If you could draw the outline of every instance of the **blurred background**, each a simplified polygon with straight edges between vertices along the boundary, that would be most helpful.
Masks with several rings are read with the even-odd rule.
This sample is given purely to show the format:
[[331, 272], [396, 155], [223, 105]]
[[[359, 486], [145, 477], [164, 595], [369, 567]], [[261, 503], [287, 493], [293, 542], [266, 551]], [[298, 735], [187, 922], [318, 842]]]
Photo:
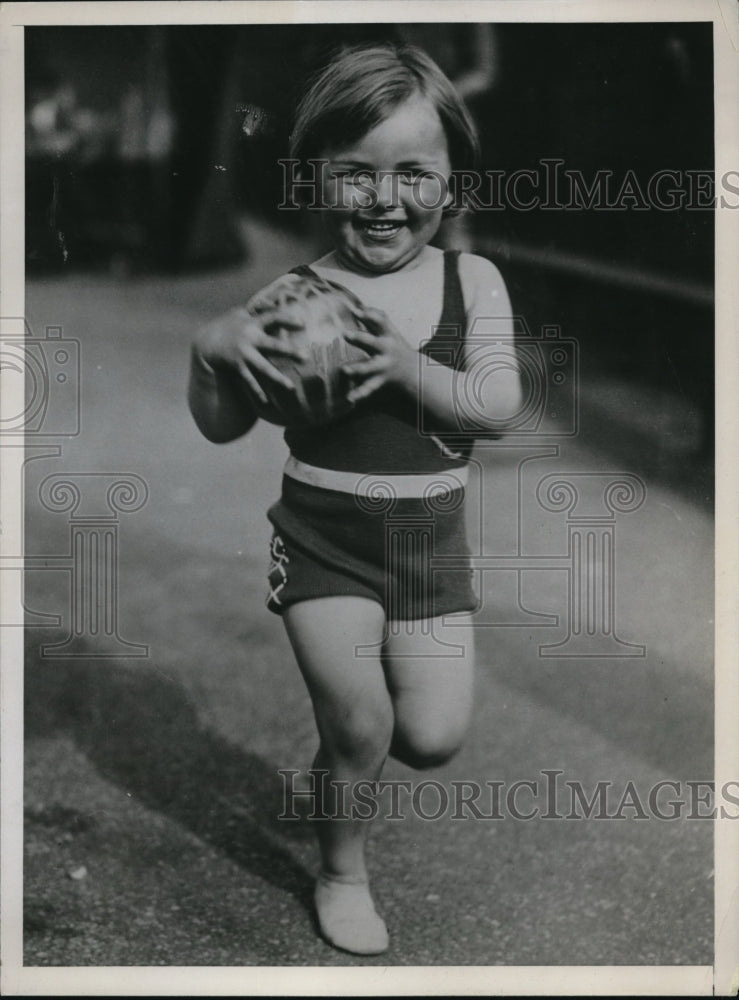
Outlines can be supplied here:
[[[453, 80], [471, 108], [482, 137], [482, 170], [544, 173], [543, 161], [559, 160], [563, 171], [580, 171], [586, 186], [603, 170], [611, 171], [611, 209], [551, 209], [539, 185], [539, 204], [531, 209], [479, 210], [441, 235], [441, 241], [490, 256], [503, 271], [516, 311], [534, 332], [543, 324], [558, 324], [581, 344], [583, 416], [609, 393], [633, 436], [644, 435], [648, 467], [679, 480], [688, 459], [702, 478], [697, 494], [710, 495], [713, 436], [713, 214], [706, 207], [645, 208], [642, 197], [656, 171], [677, 171], [678, 187], [688, 194], [688, 170], [710, 174], [713, 168], [712, 50], [710, 24], [604, 24], [199, 26], [31, 28], [26, 31], [26, 88], [28, 157], [26, 246], [28, 275], [107, 273], [124, 280], [152, 273], [173, 274], [254, 264], [261, 254], [263, 228], [322, 250], [320, 231], [309, 213], [280, 211], [282, 173], [275, 161], [286, 154], [292, 112], [310, 77], [342, 45], [387, 38], [421, 44]], [[643, 389], [649, 401], [636, 412], [628, 385]], [[628, 176], [636, 179], [633, 196], [615, 198]], [[525, 180], [518, 189], [525, 200], [532, 190]], [[616, 435], [602, 445], [620, 447]]]
[[[315, 748], [313, 713], [279, 623], [263, 609], [269, 527], [263, 512], [278, 494], [283, 452], [280, 429], [262, 422], [241, 441], [217, 448], [197, 434], [184, 399], [191, 337], [198, 324], [240, 303], [275, 276], [324, 252], [323, 235], [311, 213], [277, 211], [291, 114], [311, 75], [344, 43], [401, 39], [424, 46], [464, 95], [481, 131], [483, 168], [511, 175], [556, 160], [590, 185], [599, 171], [612, 171], [616, 196], [627, 176], [644, 191], [657, 170], [708, 174], [713, 170], [712, 23], [607, 24], [352, 24], [26, 28], [26, 305], [36, 355], [62, 376], [79, 357], [79, 386], [49, 380], [51, 404], [27, 437], [25, 494], [27, 567], [25, 964], [365, 965], [320, 943], [309, 915], [315, 848], [309, 831], [274, 820], [279, 810], [278, 767], [307, 768]], [[708, 208], [645, 209], [637, 193], [618, 210], [484, 209], [446, 225], [438, 240], [489, 256], [503, 273], [516, 313], [533, 338], [552, 325], [579, 347], [577, 434], [501, 443], [479, 452], [484, 553], [511, 553], [521, 543], [547, 558], [567, 551], [566, 523], [536, 503], [536, 479], [552, 471], [641, 476], [647, 499], [618, 523], [617, 619], [620, 639], [647, 647], [643, 658], [541, 658], [538, 645], [565, 638], [569, 578], [564, 571], [524, 571], [517, 593], [507, 572], [483, 573], [484, 614], [479, 633], [479, 695], [468, 746], [437, 775], [443, 780], [530, 779], [548, 766], [586, 784], [708, 779], [713, 759], [713, 212]], [[379, 824], [371, 840], [376, 891], [393, 933], [393, 950], [371, 964], [710, 964], [713, 953], [710, 822]], [[78, 636], [76, 657], [57, 658], [82, 600], [71, 581], [70, 522], [39, 499], [45, 477], [63, 473], [85, 491], [93, 474], [132, 473], [149, 488], [143, 509], [119, 516], [120, 552], [115, 571], [117, 657], [100, 655], [100, 634]], [[59, 457], [32, 447], [51, 433], [64, 445]], [[47, 340], [62, 332], [65, 370]], [[527, 627], [496, 627], [508, 614], [523, 615]], [[415, 777], [392, 761], [387, 776]], [[110, 515], [85, 499], [84, 515]]]

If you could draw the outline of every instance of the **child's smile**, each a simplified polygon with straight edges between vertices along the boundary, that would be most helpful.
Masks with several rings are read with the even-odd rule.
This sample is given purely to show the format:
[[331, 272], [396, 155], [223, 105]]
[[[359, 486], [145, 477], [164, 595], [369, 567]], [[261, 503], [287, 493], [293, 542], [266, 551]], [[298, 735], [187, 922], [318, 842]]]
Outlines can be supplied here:
[[333, 241], [337, 258], [350, 269], [378, 273], [398, 270], [413, 260], [435, 234], [440, 224], [451, 169], [445, 133], [437, 111], [429, 100], [418, 94], [398, 106], [391, 115], [352, 145], [325, 151], [328, 162], [324, 196], [330, 207], [324, 214]]

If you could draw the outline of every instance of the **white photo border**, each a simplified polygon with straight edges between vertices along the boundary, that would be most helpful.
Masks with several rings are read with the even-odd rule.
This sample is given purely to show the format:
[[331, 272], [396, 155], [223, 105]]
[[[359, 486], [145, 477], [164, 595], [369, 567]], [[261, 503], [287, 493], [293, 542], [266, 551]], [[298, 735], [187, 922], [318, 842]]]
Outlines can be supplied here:
[[[715, 957], [713, 966], [610, 967], [256, 968], [166, 967], [23, 968], [22, 959], [22, 827], [23, 777], [22, 754], [23, 661], [21, 628], [0, 629], [2, 721], [2, 955], [1, 986], [6, 995], [416, 995], [731, 995], [739, 984], [739, 823], [725, 818], [715, 820]], [[716, 175], [739, 168], [739, 6], [731, 0], [556, 0], [463, 0], [456, 2], [361, 0], [225, 2], [6, 3], [0, 13], [0, 152], [4, 166], [0, 178], [0, 316], [24, 316], [24, 217], [23, 30], [25, 25], [248, 23], [441, 21], [547, 22], [705, 21], [714, 23]], [[716, 784], [734, 779], [739, 756], [739, 675], [735, 661], [739, 646], [737, 572], [739, 549], [736, 456], [739, 452], [739, 281], [739, 214], [728, 207], [716, 209], [716, 421], [718, 429], [716, 452]], [[23, 447], [4, 449], [0, 499], [3, 545], [22, 552], [22, 517], [16, 485], [23, 462]], [[0, 608], [22, 608], [21, 575], [5, 573], [0, 581]], [[11, 391], [0, 398], [4, 413], [19, 412]]]

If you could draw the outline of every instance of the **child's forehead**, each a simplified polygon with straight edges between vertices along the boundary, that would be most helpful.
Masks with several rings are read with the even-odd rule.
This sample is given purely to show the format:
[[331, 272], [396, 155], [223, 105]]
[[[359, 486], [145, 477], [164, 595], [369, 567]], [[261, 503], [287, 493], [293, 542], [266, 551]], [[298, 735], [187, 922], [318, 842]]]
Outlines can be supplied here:
[[324, 144], [324, 152], [335, 158], [339, 155], [348, 156], [353, 153], [389, 150], [397, 153], [424, 154], [436, 153], [447, 145], [447, 139], [441, 118], [433, 101], [422, 94], [417, 94], [387, 109], [379, 121], [369, 127], [360, 135], [349, 140], [340, 135], [328, 136]]

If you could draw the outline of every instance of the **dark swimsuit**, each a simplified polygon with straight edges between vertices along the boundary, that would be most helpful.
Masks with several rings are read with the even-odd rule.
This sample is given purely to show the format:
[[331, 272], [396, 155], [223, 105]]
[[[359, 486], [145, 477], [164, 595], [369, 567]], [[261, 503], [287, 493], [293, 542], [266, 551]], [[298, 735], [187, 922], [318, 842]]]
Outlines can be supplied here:
[[[472, 439], [451, 441], [422, 427], [416, 404], [382, 389], [346, 417], [323, 427], [288, 428], [284, 436], [293, 457], [307, 466], [371, 476], [375, 486], [372, 497], [320, 487], [283, 475], [281, 499], [267, 511], [273, 527], [267, 608], [278, 614], [297, 601], [329, 596], [363, 596], [381, 603], [389, 620], [420, 619], [477, 608], [465, 529], [464, 486], [454, 486], [454, 470], [465, 470], [473, 444]], [[438, 326], [419, 351], [439, 363], [458, 369], [463, 368], [466, 318], [456, 251], [445, 251], [443, 308]], [[391, 498], [392, 490], [383, 488], [382, 476], [445, 473], [452, 475], [440, 478], [448, 485], [435, 495]], [[455, 556], [454, 569], [433, 568], [432, 556]], [[295, 272], [311, 272], [305, 265]]]

